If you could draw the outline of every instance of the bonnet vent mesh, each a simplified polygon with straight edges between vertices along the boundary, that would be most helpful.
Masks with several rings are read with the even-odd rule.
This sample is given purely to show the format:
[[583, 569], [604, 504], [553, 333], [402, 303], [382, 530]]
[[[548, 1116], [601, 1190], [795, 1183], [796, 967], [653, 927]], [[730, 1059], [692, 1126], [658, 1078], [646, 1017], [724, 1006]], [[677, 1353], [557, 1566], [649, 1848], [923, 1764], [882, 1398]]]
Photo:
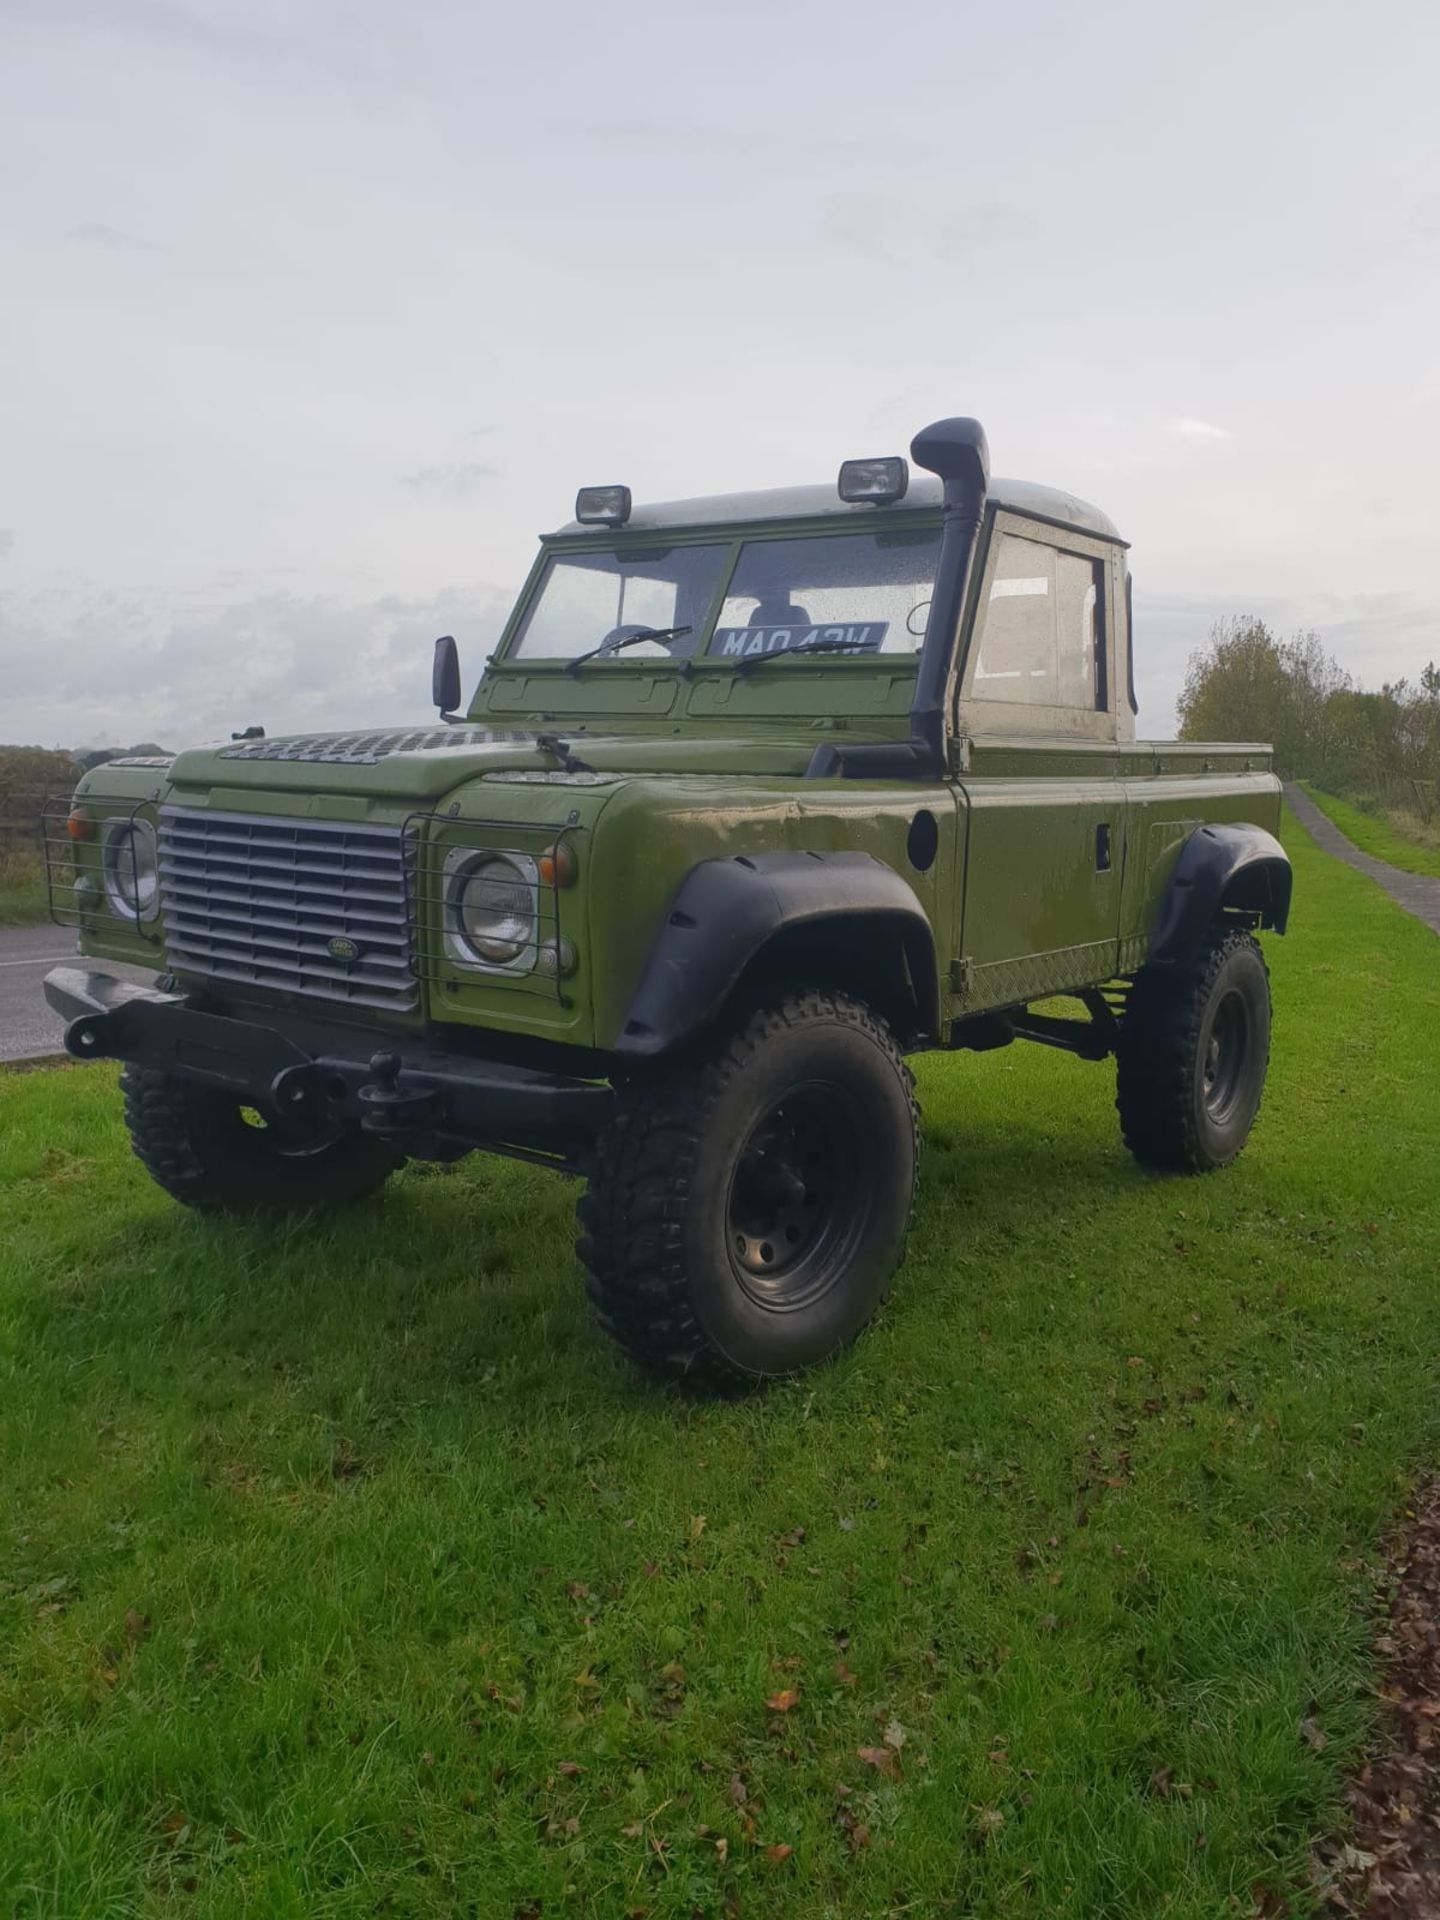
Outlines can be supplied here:
[[521, 731], [457, 727], [403, 731], [313, 735], [254, 741], [222, 748], [218, 757], [225, 759], [371, 765], [392, 754], [470, 747], [503, 742], [513, 743], [533, 741], [533, 735]]

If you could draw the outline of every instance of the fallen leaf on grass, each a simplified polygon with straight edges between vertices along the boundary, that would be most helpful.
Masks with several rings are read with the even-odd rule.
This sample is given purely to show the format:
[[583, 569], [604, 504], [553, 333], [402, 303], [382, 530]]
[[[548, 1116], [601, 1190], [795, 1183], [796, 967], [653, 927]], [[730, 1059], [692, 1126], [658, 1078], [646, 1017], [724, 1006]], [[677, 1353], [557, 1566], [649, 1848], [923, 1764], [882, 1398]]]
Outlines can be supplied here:
[[771, 1843], [764, 1848], [765, 1855], [770, 1861], [780, 1862], [790, 1857], [793, 1852], [793, 1846], [788, 1843]]
[[857, 1755], [864, 1762], [888, 1777], [894, 1778], [898, 1777], [898, 1762], [896, 1752], [890, 1746], [862, 1746], [857, 1749]]
[[839, 1683], [846, 1686], [854, 1686], [857, 1682], [857, 1677], [844, 1660], [837, 1660], [835, 1667], [835, 1676]]
[[796, 1688], [787, 1688], [776, 1692], [767, 1698], [765, 1704], [767, 1708], [774, 1712], [787, 1713], [797, 1704], [800, 1696]]
[[733, 1804], [738, 1806], [744, 1804], [748, 1798], [748, 1790], [740, 1775], [736, 1773], [731, 1776], [729, 1784], [729, 1796]]
[[557, 1766], [557, 1772], [566, 1777], [575, 1777], [586, 1771], [581, 1764], [571, 1761], [560, 1761]]
[[907, 1736], [905, 1730], [895, 1717], [891, 1717], [885, 1727], [882, 1737], [885, 1745], [897, 1752], [904, 1746]]
[[1328, 1743], [1328, 1738], [1318, 1720], [1313, 1715], [1304, 1717], [1299, 1723], [1298, 1730], [1301, 1738], [1315, 1751], [1322, 1751]]
[[707, 1517], [701, 1513], [690, 1517], [688, 1528], [688, 1538], [693, 1542], [698, 1541], [706, 1529]]

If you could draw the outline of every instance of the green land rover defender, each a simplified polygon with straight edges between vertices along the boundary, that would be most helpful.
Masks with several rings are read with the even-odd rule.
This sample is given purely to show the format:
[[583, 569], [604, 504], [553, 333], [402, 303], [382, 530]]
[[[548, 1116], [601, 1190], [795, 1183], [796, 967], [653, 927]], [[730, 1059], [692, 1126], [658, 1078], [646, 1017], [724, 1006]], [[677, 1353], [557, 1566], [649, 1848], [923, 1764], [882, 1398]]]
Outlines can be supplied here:
[[1261, 1098], [1271, 1032], [1268, 978], [1255, 933], [1286, 927], [1292, 871], [1277, 838], [1280, 793], [1267, 747], [1136, 742], [1126, 545], [1106, 515], [1061, 491], [989, 477], [986, 437], [973, 419], [928, 426], [903, 458], [846, 461], [837, 483], [636, 508], [624, 486], [582, 489], [574, 521], [547, 538], [465, 713], [454, 639], [436, 642], [437, 725], [280, 738], [252, 729], [225, 745], [99, 766], [63, 805], [51, 898], [86, 955], [153, 966], [153, 989], [67, 966], [45, 982], [75, 1057], [121, 1059], [125, 1115], [137, 1156], [171, 1196], [202, 1211], [316, 1209], [365, 1199], [408, 1157], [447, 1161], [476, 1149], [538, 1161], [582, 1178], [578, 1251], [601, 1325], [645, 1367], [715, 1385], [785, 1373], [828, 1356], [867, 1323], [901, 1261], [916, 1179], [918, 1115], [905, 1055], [921, 1049], [993, 1049], [1023, 1038], [1117, 1064], [1119, 1119], [1128, 1148], [1146, 1168], [1201, 1172], [1224, 1166], [1244, 1145]]

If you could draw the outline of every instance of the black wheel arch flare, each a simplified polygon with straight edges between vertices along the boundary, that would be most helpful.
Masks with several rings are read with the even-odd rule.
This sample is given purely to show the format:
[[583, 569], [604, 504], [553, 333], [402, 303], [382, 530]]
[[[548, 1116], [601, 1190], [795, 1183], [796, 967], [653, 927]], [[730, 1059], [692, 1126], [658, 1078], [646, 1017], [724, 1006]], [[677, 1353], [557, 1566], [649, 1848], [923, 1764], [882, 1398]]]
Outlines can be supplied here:
[[[749, 967], [777, 942], [802, 931], [839, 941], [847, 932], [873, 934], [892, 944], [902, 962], [914, 1004], [914, 1033], [935, 1032], [939, 1017], [938, 974], [932, 925], [915, 892], [897, 871], [867, 853], [782, 851], [711, 859], [697, 864], [684, 879], [653, 947], [614, 1047], [618, 1055], [634, 1058], [659, 1056], [709, 1024], [722, 1010]], [[835, 956], [832, 985], [844, 983], [846, 968], [843, 957]]]
[[1260, 926], [1284, 934], [1288, 920], [1293, 882], [1291, 863], [1281, 843], [1266, 829], [1247, 823], [1223, 823], [1198, 827], [1183, 844], [1166, 889], [1150, 943], [1150, 961], [1167, 962], [1183, 958], [1197, 949], [1223, 908], [1237, 908], [1258, 914]]

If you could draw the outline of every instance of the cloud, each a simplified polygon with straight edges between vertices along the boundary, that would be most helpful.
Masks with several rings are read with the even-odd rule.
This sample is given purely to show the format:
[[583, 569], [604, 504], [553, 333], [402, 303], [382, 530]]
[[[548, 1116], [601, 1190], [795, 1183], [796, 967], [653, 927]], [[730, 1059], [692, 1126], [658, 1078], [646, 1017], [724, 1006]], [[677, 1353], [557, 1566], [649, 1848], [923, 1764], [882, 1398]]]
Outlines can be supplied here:
[[849, 136], [818, 131], [810, 120], [802, 119], [786, 126], [750, 116], [738, 127], [732, 122], [629, 116], [622, 120], [566, 125], [565, 134], [598, 149], [657, 156], [665, 164], [673, 164], [677, 155], [716, 156], [732, 169], [745, 158], [767, 162], [778, 156], [859, 160], [872, 170], [878, 165], [906, 165], [928, 158], [933, 150], [928, 144], [892, 132], [880, 143], [863, 135]]
[[0, 528], [0, 559], [7, 557], [14, 549], [16, 542], [16, 536], [12, 530]]
[[903, 192], [852, 189], [828, 193], [819, 200], [817, 214], [819, 238], [870, 260], [939, 260], [950, 265], [970, 265], [1034, 236], [1036, 222], [1022, 207], [1003, 201], [960, 202], [934, 213]]
[[482, 462], [468, 461], [433, 465], [402, 476], [402, 483], [413, 489], [458, 500], [471, 497], [499, 475], [498, 467]]
[[386, 8], [382, 0], [363, 0], [341, 9], [272, 6], [264, 9], [241, 0], [220, 0], [197, 6], [186, 0], [0, 0], [0, 11], [49, 32], [96, 34], [166, 49], [228, 69], [270, 74], [313, 74], [389, 98], [412, 79], [424, 57], [397, 9]]
[[820, 237], [836, 246], [871, 260], [883, 260], [890, 255], [895, 241], [900, 238], [909, 210], [905, 202], [895, 196], [863, 190], [828, 193], [819, 202], [818, 221]]
[[0, 655], [5, 661], [5, 727], [13, 735], [70, 745], [126, 738], [195, 743], [259, 722], [273, 733], [419, 721], [428, 717], [431, 644], [438, 633], [457, 634], [468, 684], [472, 685], [503, 626], [513, 594], [489, 583], [473, 583], [420, 599], [391, 595], [367, 603], [277, 591], [183, 610], [127, 595], [95, 593], [0, 594]]
[[156, 253], [166, 251], [156, 244], [102, 222], [88, 222], [69, 230], [66, 237], [71, 241], [110, 249], [131, 252]]
[[968, 263], [981, 256], [1031, 240], [1038, 230], [1034, 217], [1021, 207], [1004, 201], [983, 201], [951, 207], [938, 221], [934, 241], [935, 253], [951, 263]]
[[1180, 437], [1198, 441], [1221, 442], [1230, 440], [1235, 436], [1229, 429], [1191, 417], [1175, 417], [1168, 422], [1170, 432]]

